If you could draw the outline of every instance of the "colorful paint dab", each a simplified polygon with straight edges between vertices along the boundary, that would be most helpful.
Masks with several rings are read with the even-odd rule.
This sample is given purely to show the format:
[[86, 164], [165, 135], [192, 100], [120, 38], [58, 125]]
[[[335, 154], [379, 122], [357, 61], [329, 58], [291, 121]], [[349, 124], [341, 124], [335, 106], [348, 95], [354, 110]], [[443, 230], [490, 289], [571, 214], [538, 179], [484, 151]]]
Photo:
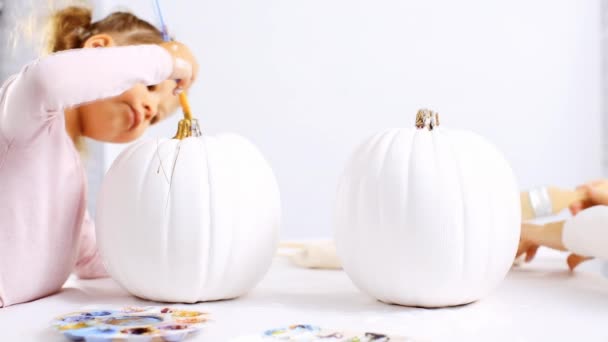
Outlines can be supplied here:
[[52, 327], [71, 341], [89, 341], [104, 342], [141, 340], [145, 336], [147, 341], [170, 341], [175, 342], [180, 341], [201, 331], [205, 323], [209, 322], [209, 314], [197, 311], [176, 309], [168, 307], [137, 307], [132, 306], [114, 310], [88, 310], [66, 314], [56, 318], [52, 322]]

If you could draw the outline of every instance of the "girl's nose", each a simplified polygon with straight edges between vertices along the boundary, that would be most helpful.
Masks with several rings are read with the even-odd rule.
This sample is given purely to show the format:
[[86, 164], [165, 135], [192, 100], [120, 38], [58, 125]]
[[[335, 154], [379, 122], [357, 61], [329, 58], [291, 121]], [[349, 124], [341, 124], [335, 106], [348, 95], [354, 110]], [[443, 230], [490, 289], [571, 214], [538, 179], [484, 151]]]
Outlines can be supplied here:
[[154, 100], [150, 99], [149, 99], [143, 102], [144, 113], [144, 116], [145, 120], [150, 120], [155, 116], [156, 116], [158, 108], [158, 104], [154, 103]]

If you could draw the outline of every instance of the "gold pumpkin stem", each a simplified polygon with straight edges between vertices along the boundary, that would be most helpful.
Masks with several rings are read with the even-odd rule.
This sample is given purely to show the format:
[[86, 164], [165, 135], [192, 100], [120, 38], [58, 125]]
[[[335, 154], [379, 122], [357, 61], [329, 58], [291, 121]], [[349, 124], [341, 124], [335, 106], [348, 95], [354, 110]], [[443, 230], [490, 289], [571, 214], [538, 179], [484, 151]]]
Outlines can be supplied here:
[[189, 137], [196, 137], [202, 135], [197, 120], [193, 118], [190, 105], [187, 96], [185, 92], [182, 92], [179, 97], [180, 103], [183, 111], [184, 119], [180, 120], [178, 124], [178, 129], [174, 139], [182, 140]]
[[416, 128], [421, 129], [427, 128], [430, 132], [431, 131], [440, 124], [439, 117], [438, 113], [428, 109], [421, 109], [417, 112], [415, 124]]

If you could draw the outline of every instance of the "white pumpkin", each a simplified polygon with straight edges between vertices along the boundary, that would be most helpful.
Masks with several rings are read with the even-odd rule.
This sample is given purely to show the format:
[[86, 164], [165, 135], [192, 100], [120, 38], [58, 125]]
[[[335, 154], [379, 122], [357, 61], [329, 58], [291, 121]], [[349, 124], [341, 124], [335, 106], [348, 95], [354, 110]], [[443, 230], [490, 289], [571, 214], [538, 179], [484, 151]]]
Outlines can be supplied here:
[[244, 294], [258, 283], [269, 268], [277, 246], [280, 215], [279, 191], [273, 172], [263, 157], [251, 143], [236, 135], [191, 137], [183, 140], [165, 139], [139, 142], [126, 149], [115, 161], [105, 177], [99, 196], [96, 219], [98, 244], [108, 270], [112, 277], [127, 290], [138, 297], [158, 301], [187, 303], [234, 298]]
[[[519, 239], [521, 211], [517, 184], [511, 168], [499, 151], [479, 136], [470, 132], [440, 128], [436, 114], [421, 110], [417, 119], [418, 129], [394, 129], [378, 133], [358, 148], [348, 163], [338, 189], [335, 218], [335, 237], [338, 254], [345, 270], [358, 288], [383, 302], [410, 306], [433, 307], [451, 306], [473, 302], [483, 297], [500, 283], [512, 265]], [[420, 125], [420, 115], [428, 116], [425, 124]]]

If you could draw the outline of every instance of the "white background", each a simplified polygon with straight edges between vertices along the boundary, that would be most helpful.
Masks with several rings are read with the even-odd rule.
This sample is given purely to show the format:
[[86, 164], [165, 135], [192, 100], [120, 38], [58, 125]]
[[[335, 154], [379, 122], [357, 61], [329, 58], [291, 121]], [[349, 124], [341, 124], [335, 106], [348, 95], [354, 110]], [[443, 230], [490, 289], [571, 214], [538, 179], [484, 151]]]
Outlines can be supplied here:
[[[358, 143], [377, 130], [393, 127], [412, 127], [417, 108], [428, 107], [441, 112], [443, 126], [469, 129], [485, 136], [502, 150], [512, 165], [522, 188], [543, 184], [570, 186], [601, 176], [600, 49], [600, 1], [540, 0], [535, 1], [429, 0], [406, 1], [390, 0], [268, 0], [176, 1], [163, 0], [167, 18], [173, 34], [193, 48], [201, 63], [200, 81], [191, 92], [191, 103], [206, 133], [213, 134], [224, 131], [236, 132], [252, 140], [265, 155], [275, 170], [282, 193], [284, 213], [283, 235], [289, 238], [327, 236], [331, 235], [331, 214], [336, 183], [347, 158]], [[147, 19], [155, 20], [150, 0], [96, 1], [99, 17], [117, 8], [130, 8]], [[173, 136], [177, 117], [149, 132], [149, 136]], [[105, 151], [105, 167], [109, 165], [122, 147], [108, 146]]]

